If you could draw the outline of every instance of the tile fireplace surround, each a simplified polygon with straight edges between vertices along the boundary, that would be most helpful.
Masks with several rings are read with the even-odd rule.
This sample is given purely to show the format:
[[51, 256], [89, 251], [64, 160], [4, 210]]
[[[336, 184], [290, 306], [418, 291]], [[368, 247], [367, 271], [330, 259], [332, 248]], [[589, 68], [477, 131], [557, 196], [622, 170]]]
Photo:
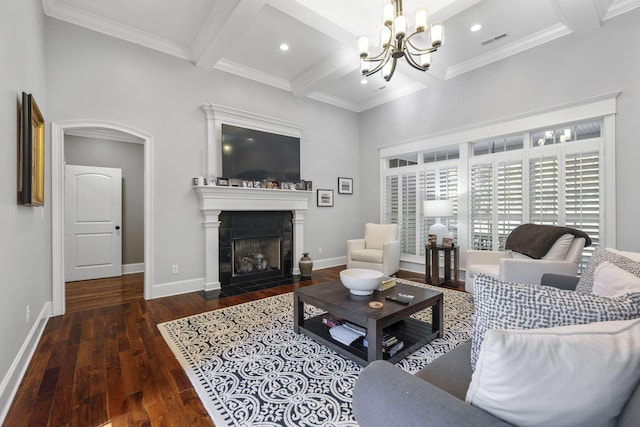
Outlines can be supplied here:
[[205, 237], [204, 249], [205, 273], [204, 293], [208, 296], [218, 293], [221, 288], [220, 279], [219, 254], [219, 216], [222, 211], [291, 211], [293, 215], [293, 263], [292, 274], [300, 274], [296, 261], [301, 258], [304, 248], [304, 215], [308, 209], [313, 192], [309, 191], [266, 189], [258, 189], [235, 187], [211, 186], [195, 186], [193, 187], [199, 198], [203, 221]]

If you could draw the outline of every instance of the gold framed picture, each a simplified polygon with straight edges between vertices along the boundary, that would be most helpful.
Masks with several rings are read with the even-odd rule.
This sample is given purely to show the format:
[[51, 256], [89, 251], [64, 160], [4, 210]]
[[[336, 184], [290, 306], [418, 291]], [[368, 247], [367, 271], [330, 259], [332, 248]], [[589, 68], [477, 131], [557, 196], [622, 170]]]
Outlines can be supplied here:
[[44, 175], [45, 151], [45, 121], [32, 95], [23, 92], [21, 109], [18, 148], [18, 203], [30, 206], [44, 206], [44, 201], [45, 186]]

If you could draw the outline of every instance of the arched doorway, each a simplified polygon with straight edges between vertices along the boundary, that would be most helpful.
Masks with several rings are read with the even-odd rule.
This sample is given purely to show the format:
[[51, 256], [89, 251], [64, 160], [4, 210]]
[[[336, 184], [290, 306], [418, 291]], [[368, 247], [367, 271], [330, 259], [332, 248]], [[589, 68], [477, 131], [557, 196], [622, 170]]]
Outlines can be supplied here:
[[153, 270], [152, 265], [152, 213], [153, 209], [152, 196], [152, 136], [124, 125], [110, 122], [93, 120], [74, 120], [52, 122], [51, 155], [52, 180], [51, 185], [52, 220], [52, 312], [53, 316], [65, 314], [64, 248], [64, 148], [65, 132], [84, 129], [95, 131], [120, 132], [139, 139], [144, 146], [144, 281], [144, 298], [150, 298], [151, 292]]

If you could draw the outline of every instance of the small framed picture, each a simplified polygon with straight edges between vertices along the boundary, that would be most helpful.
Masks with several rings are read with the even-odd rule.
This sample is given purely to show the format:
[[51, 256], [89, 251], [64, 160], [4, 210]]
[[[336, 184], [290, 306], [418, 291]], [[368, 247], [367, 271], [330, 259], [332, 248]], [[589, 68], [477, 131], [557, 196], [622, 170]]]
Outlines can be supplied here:
[[317, 207], [333, 207], [334, 203], [333, 190], [325, 189], [317, 189]]
[[444, 237], [442, 243], [442, 247], [446, 247], [449, 248], [454, 246], [454, 243], [452, 238]]
[[254, 180], [253, 183], [253, 188], [263, 188], [262, 183], [262, 181], [260, 180]]
[[338, 193], [341, 194], [353, 194], [353, 179], [351, 178], [339, 177], [338, 180]]
[[216, 182], [218, 186], [229, 186], [229, 182], [228, 178], [221, 177], [217, 177], [217, 178]]
[[305, 190], [308, 191], [312, 191], [312, 181], [304, 181], [305, 185]]
[[243, 181], [243, 187], [246, 188], [253, 188], [253, 181], [245, 181], [247, 180]]
[[428, 237], [428, 242], [429, 246], [435, 246], [437, 243], [437, 235], [435, 234], [429, 234]]
[[279, 182], [275, 181], [268, 181], [267, 188], [272, 189], [278, 189], [279, 187]]

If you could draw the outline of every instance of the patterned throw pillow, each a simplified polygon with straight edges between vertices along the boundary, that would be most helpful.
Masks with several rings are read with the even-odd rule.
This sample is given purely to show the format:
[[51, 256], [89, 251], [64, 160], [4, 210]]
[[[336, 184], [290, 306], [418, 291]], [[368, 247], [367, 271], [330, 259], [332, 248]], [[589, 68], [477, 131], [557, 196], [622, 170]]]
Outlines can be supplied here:
[[594, 279], [594, 273], [596, 269], [602, 262], [607, 261], [621, 269], [640, 277], [640, 263], [621, 255], [610, 252], [600, 247], [596, 247], [594, 252], [589, 261], [576, 287], [576, 292], [586, 294], [592, 294]]
[[474, 369], [486, 331], [492, 330], [513, 329], [518, 330], [543, 328], [597, 322], [640, 318], [640, 293], [632, 293], [619, 298], [611, 298], [579, 293], [540, 285], [530, 285], [502, 282], [490, 276], [478, 274], [474, 277], [474, 320], [472, 338], [471, 364]]

